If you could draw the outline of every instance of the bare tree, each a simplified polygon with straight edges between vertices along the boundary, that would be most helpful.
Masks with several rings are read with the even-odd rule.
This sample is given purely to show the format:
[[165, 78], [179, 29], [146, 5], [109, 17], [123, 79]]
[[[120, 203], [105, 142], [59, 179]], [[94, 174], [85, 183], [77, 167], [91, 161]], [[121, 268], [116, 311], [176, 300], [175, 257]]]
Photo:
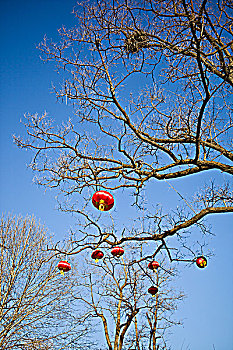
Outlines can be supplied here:
[[[54, 350], [67, 349], [68, 344], [74, 344], [76, 349], [82, 348], [86, 344], [83, 338], [87, 331], [88, 323], [84, 327], [78, 317], [77, 306], [69, 302], [74, 285], [74, 281], [67, 276], [62, 277], [56, 267], [58, 259], [55, 255], [47, 251], [47, 245], [52, 243], [45, 230], [42, 226], [36, 224], [34, 219], [29, 217], [24, 219], [10, 216], [7, 218], [2, 217], [1, 221], [0, 236], [0, 247], [1, 251], [0, 270], [1, 301], [0, 308], [0, 348], [3, 350]], [[91, 342], [87, 343], [87, 349]]]
[[[64, 84], [61, 89], [55, 89], [57, 97], [61, 99], [67, 98], [68, 104], [73, 105], [76, 114], [74, 119], [59, 127], [54, 126], [47, 116], [29, 115], [26, 122], [28, 139], [14, 138], [19, 147], [31, 149], [35, 154], [31, 166], [39, 174], [38, 183], [46, 186], [55, 188], [67, 195], [81, 193], [85, 198], [90, 199], [90, 192], [97, 188], [116, 190], [122, 188], [133, 189], [137, 204], [140, 192], [150, 179], [165, 180], [182, 178], [212, 170], [223, 173], [227, 176], [232, 175], [232, 111], [231, 93], [233, 72], [232, 59], [232, 5], [230, 1], [153, 0], [109, 1], [83, 3], [73, 12], [77, 19], [77, 27], [60, 29], [61, 42], [57, 44], [45, 39], [40, 47], [44, 60], [56, 62], [58, 68], [64, 71]], [[195, 196], [196, 208], [183, 215], [169, 227], [154, 235], [151, 239], [162, 240], [194, 225], [211, 213], [233, 212], [232, 192], [229, 184], [219, 179], [219, 183], [209, 184]], [[78, 205], [70, 210], [82, 211], [83, 197], [79, 198]]]

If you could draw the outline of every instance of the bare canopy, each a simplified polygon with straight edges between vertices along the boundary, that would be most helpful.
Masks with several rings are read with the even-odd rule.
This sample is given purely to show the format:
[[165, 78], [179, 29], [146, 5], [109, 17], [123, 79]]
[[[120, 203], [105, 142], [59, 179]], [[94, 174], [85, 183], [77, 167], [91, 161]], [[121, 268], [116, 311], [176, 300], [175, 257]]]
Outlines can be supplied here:
[[[38, 182], [43, 185], [56, 188], [68, 195], [79, 193], [87, 195], [89, 190], [98, 188], [116, 190], [120, 188], [132, 188], [137, 196], [150, 179], [165, 180], [182, 178], [212, 170], [229, 176], [233, 174], [232, 131], [233, 39], [232, 1], [153, 0], [137, 1], [106, 1], [81, 3], [74, 11], [77, 21], [77, 26], [68, 30], [64, 27], [59, 30], [61, 40], [59, 44], [46, 39], [39, 47], [44, 60], [55, 62], [58, 68], [64, 72], [64, 83], [61, 89], [54, 87], [58, 99], [66, 99], [69, 106], [73, 105], [75, 117], [57, 128], [46, 115], [28, 115], [26, 123], [28, 139], [14, 138], [19, 147], [31, 149], [35, 152], [31, 167], [40, 174]], [[153, 236], [137, 237], [140, 241], [146, 239], [161, 240], [193, 225], [210, 213], [233, 212], [232, 193], [229, 185], [220, 180], [219, 184], [211, 184], [202, 190], [196, 198], [197, 208], [191, 216], [182, 218]], [[128, 237], [123, 237], [118, 243], [123, 243]], [[81, 211], [80, 207], [71, 210]]]

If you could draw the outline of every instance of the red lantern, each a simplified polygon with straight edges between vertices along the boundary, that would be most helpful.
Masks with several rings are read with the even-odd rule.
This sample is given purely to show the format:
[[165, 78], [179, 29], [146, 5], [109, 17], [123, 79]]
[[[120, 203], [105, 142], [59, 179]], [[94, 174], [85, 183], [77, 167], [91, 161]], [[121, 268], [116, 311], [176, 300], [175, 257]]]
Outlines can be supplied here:
[[200, 256], [198, 257], [197, 257], [196, 261], [196, 265], [200, 268], [205, 268], [207, 265], [207, 260], [204, 256]]
[[67, 261], [60, 261], [57, 266], [63, 276], [65, 271], [66, 272], [70, 270], [71, 268], [70, 262], [69, 264]]
[[95, 259], [95, 262], [98, 262], [99, 259], [103, 258], [104, 254], [101, 250], [96, 250], [92, 252], [91, 257], [93, 259]]
[[158, 288], [156, 286], [152, 286], [148, 289], [148, 293], [149, 293], [154, 297], [158, 291]]
[[122, 256], [124, 253], [124, 249], [121, 247], [117, 247], [119, 246], [112, 248], [111, 253], [113, 256], [118, 257]]
[[148, 268], [154, 271], [160, 266], [158, 262], [156, 261], [152, 261], [148, 264]]
[[109, 193], [105, 191], [98, 191], [96, 192], [95, 192], [92, 198], [92, 202], [94, 206], [98, 209], [102, 211], [106, 211], [110, 210], [113, 206], [114, 204], [114, 200], [113, 196]]

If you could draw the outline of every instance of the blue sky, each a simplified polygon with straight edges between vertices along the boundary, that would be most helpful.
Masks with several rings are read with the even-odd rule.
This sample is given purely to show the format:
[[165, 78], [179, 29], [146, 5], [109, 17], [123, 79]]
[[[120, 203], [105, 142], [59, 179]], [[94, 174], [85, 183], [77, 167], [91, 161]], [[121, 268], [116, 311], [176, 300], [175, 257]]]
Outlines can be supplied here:
[[[1, 17], [0, 24], [1, 28], [0, 85], [1, 92], [0, 99], [0, 158], [1, 170], [0, 174], [1, 212], [26, 215], [33, 214], [53, 232], [61, 240], [74, 221], [71, 217], [57, 211], [53, 192], [39, 187], [33, 183], [33, 173], [26, 166], [31, 161], [31, 153], [20, 150], [13, 144], [12, 135], [24, 134], [24, 127], [19, 123], [25, 113], [41, 113], [46, 110], [58, 123], [72, 114], [72, 109], [56, 101], [55, 95], [51, 93], [51, 82], [58, 82], [62, 77], [58, 76], [52, 65], [43, 63], [39, 58], [39, 51], [35, 48], [45, 34], [50, 38], [57, 39], [57, 29], [63, 25], [68, 27], [74, 24], [75, 20], [71, 12], [75, 2], [70, 0], [56, 0], [24, 1], [1, 1]], [[214, 350], [213, 343], [216, 350], [229, 350], [233, 348], [233, 284], [232, 273], [233, 267], [232, 250], [233, 246], [232, 229], [232, 213], [209, 217], [216, 236], [212, 238], [210, 248], [214, 249], [215, 255], [209, 262], [208, 267], [204, 270], [199, 270], [193, 267], [189, 268], [181, 267], [181, 276], [175, 287], [180, 287], [186, 292], [187, 298], [178, 311], [178, 317], [185, 319], [184, 327], [176, 329], [171, 337], [173, 346], [177, 350], [196, 349]], [[150, 184], [146, 193], [149, 201], [157, 201], [164, 196], [168, 197], [167, 207], [172, 206], [172, 199], [175, 195], [166, 183], [155, 182]], [[188, 179], [183, 184], [182, 179], [172, 183], [184, 196], [190, 188], [198, 187], [201, 178], [196, 176]], [[202, 183], [210, 176], [214, 177], [223, 176], [218, 173], [212, 172], [202, 176]]]
[[32, 182], [33, 173], [25, 167], [30, 163], [31, 155], [18, 149], [12, 143], [12, 134], [22, 134], [24, 129], [20, 122], [25, 113], [41, 113], [47, 111], [58, 119], [67, 114], [67, 109], [57, 102], [51, 91], [51, 82], [56, 80], [57, 75], [51, 66], [42, 63], [36, 46], [43, 38], [45, 34], [56, 38], [58, 27], [71, 23], [73, 19], [71, 12], [75, 1], [52, 1], [27, 1], [19, 2], [13, 1], [1, 2], [1, 34], [2, 50], [0, 72], [1, 76], [1, 83], [0, 111], [1, 115], [0, 142], [1, 149], [0, 158], [2, 166], [1, 171], [1, 207], [4, 212], [20, 213], [24, 215], [33, 213], [53, 231], [57, 231], [54, 227], [54, 222], [59, 223], [59, 234], [68, 227], [62, 214], [55, 212], [53, 194], [47, 192], [45, 196], [44, 189], [39, 189]]

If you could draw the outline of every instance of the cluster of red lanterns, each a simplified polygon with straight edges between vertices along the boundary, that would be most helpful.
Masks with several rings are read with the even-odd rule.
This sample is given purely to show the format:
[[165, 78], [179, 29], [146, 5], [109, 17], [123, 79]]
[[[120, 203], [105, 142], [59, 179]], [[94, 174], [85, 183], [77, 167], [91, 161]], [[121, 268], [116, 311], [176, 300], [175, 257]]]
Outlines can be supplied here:
[[[91, 258], [95, 260], [95, 262], [97, 262], [104, 257], [104, 253], [101, 250], [97, 249], [98, 250], [94, 250], [91, 255]], [[113, 248], [112, 247], [111, 253], [113, 256], [118, 258], [124, 254], [124, 249], [121, 247], [117, 246]]]
[[[124, 253], [124, 249], [121, 247], [117, 246], [112, 248], [111, 253], [113, 256], [118, 258], [122, 256]], [[91, 257], [93, 259], [97, 262], [101, 259], [103, 258], [104, 254], [101, 250], [97, 249], [92, 252]], [[154, 271], [156, 271], [160, 265], [157, 261], [152, 261], [148, 264], [148, 268]], [[152, 286], [148, 289], [148, 293], [150, 293], [153, 297], [157, 294], [158, 290], [158, 287], [156, 286]]]
[[[108, 192], [106, 191], [98, 191], [96, 192], [95, 192], [92, 198], [92, 202], [95, 207], [101, 211], [107, 211], [111, 209], [114, 205], [114, 199], [112, 195]], [[200, 268], [205, 268], [207, 265], [207, 259], [203, 256], [199, 256], [196, 260], [196, 265]], [[112, 248], [111, 253], [113, 256], [118, 258], [124, 254], [124, 249], [121, 247], [116, 247]], [[93, 260], [94, 258], [97, 263], [99, 259], [103, 258], [104, 254], [101, 250], [94, 250], [91, 256]], [[153, 271], [157, 271], [157, 270], [160, 266], [160, 264], [156, 261], [152, 261], [148, 264], [148, 268]], [[155, 296], [158, 291], [158, 290], [157, 286], [152, 286], [148, 289], [148, 293], [149, 293], [153, 296]]]
[[[157, 270], [160, 266], [160, 264], [156, 261], [152, 261], [148, 264], [148, 268], [153, 271], [156, 272]], [[158, 287], [156, 286], [151, 286], [148, 290], [148, 294], [149, 292], [152, 296], [153, 298], [156, 295], [158, 291]]]
[[[98, 210], [103, 211], [109, 211], [114, 205], [114, 198], [109, 192], [105, 191], [98, 191], [93, 194], [92, 199], [93, 204]], [[66, 261], [60, 261], [57, 266], [60, 271], [63, 274], [71, 269], [71, 265]], [[119, 258], [124, 254], [124, 248], [117, 246], [112, 248], [111, 253], [114, 257]], [[97, 262], [104, 257], [104, 253], [99, 249], [97, 249], [92, 252], [91, 257], [93, 259]], [[196, 263], [197, 267], [201, 268], [205, 268], [207, 265], [207, 260], [204, 256], [200, 256], [196, 258]], [[156, 272], [160, 265], [157, 261], [152, 261], [148, 264], [148, 268], [153, 271]], [[153, 297], [157, 294], [158, 290], [158, 286], [152, 286], [148, 289], [148, 293], [152, 295]]]
[[[103, 211], [107, 211], [111, 209], [114, 205], [114, 199], [112, 195], [109, 192], [105, 191], [98, 191], [93, 194], [92, 199], [92, 203], [98, 210]], [[122, 256], [124, 253], [124, 249], [121, 247], [117, 246], [112, 248], [111, 253], [114, 257], [118, 258]], [[91, 257], [93, 259], [97, 262], [104, 257], [104, 253], [101, 250], [97, 249], [92, 252]], [[159, 266], [159, 264], [157, 261], [153, 261], [149, 263], [148, 268], [155, 271]], [[159, 289], [155, 286], [153, 286], [148, 289], [148, 293], [149, 293], [153, 296], [155, 296]]]

